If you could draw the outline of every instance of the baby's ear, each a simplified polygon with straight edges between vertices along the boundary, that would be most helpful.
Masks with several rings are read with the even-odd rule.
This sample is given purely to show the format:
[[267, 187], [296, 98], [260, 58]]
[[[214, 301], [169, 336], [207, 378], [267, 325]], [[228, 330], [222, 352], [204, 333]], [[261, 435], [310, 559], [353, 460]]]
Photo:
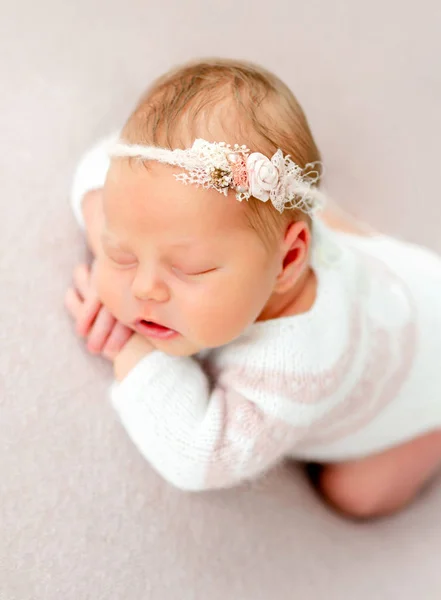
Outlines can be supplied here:
[[275, 291], [279, 293], [283, 293], [293, 286], [306, 267], [308, 262], [311, 239], [310, 229], [307, 223], [303, 221], [298, 221], [288, 225], [284, 238], [282, 252], [282, 260], [281, 269], [276, 282]]

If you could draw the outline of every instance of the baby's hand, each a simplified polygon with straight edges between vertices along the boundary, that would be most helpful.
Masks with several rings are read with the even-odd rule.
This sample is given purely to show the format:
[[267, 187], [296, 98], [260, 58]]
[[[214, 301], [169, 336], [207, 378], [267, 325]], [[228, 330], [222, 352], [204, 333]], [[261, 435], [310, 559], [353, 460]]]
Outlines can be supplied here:
[[94, 354], [100, 354], [106, 358], [113, 361], [134, 333], [131, 329], [116, 320], [107, 308], [103, 306], [97, 294], [93, 279], [93, 265], [91, 270], [87, 265], [78, 265], [74, 271], [74, 286], [66, 290], [65, 303], [67, 309], [76, 322], [76, 330], [79, 335], [87, 339], [87, 349]]

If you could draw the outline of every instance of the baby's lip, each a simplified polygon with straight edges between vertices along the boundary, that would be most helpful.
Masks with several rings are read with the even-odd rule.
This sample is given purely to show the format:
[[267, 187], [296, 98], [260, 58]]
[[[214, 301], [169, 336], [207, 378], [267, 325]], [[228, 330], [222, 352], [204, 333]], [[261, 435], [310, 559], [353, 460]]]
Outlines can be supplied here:
[[137, 319], [134, 324], [134, 329], [139, 333], [147, 337], [159, 339], [169, 339], [175, 337], [178, 333], [178, 332], [166, 326], [155, 321], [149, 321], [142, 319]]
[[160, 327], [164, 327], [165, 328], [170, 329], [164, 322], [154, 319], [150, 319], [138, 318], [133, 322], [133, 326], [135, 327], [140, 324], [145, 323], [156, 325]]

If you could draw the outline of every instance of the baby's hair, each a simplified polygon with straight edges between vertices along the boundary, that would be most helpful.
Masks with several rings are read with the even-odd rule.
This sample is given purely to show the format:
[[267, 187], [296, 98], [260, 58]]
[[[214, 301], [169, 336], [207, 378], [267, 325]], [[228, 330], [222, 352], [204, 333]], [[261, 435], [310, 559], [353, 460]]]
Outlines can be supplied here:
[[[155, 81], [142, 97], [123, 129], [122, 136], [128, 143], [159, 146], [171, 149], [190, 147], [195, 139], [200, 137], [211, 141], [244, 144], [253, 152], [260, 152], [270, 158], [279, 148], [303, 169], [307, 163], [319, 163], [313, 168], [320, 174], [320, 153], [316, 145], [304, 112], [290, 89], [275, 75], [258, 66], [247, 62], [223, 59], [206, 59], [181, 66], [173, 69]], [[265, 235], [266, 240], [271, 239], [291, 222], [302, 219], [309, 222], [308, 216], [296, 210], [286, 210], [280, 215], [269, 202], [265, 203], [251, 197], [248, 203], [250, 224]]]

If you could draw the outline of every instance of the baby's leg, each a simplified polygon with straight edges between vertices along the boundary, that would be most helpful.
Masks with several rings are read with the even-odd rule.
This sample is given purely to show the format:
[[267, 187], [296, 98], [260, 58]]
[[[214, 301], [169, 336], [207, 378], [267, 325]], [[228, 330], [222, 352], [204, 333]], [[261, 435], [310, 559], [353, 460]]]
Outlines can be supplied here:
[[335, 508], [348, 516], [362, 519], [382, 516], [393, 513], [408, 504], [431, 478], [441, 466], [441, 429], [427, 434], [381, 453], [362, 459], [344, 463], [324, 465], [316, 475], [316, 485], [327, 501]]

